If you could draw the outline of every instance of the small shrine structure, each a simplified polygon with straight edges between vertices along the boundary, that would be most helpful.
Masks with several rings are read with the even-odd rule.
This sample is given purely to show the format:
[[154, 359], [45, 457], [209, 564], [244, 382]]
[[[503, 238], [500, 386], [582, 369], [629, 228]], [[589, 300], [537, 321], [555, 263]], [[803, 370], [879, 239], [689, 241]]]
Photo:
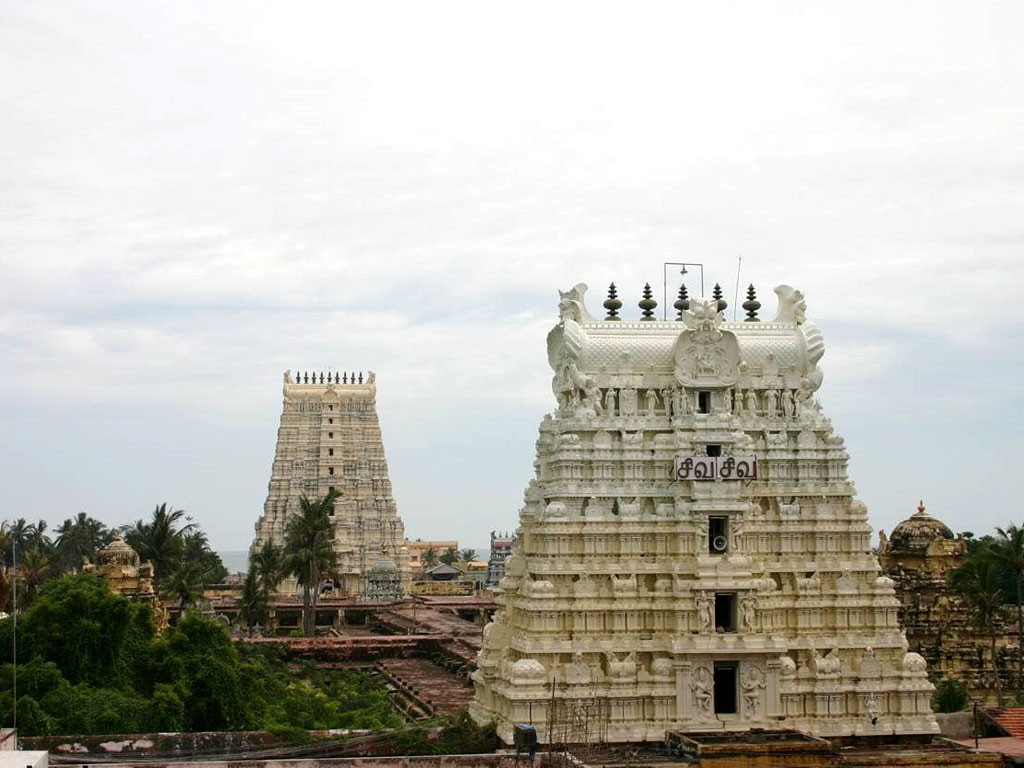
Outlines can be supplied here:
[[882, 574], [871, 548], [867, 511], [847, 475], [848, 451], [814, 396], [822, 383], [823, 336], [807, 316], [803, 294], [787, 285], [775, 289], [779, 305], [774, 319], [762, 322], [753, 285], [748, 292], [743, 322], [726, 322], [720, 288], [709, 298], [690, 299], [682, 287], [673, 319], [658, 320], [649, 286], [645, 286], [639, 320], [622, 320], [615, 285], [610, 288], [604, 320], [589, 315], [583, 283], [560, 295], [558, 323], [546, 338], [556, 408], [540, 422], [534, 476], [526, 488], [520, 523], [473, 677], [476, 693], [470, 712], [478, 722], [497, 721], [500, 738], [511, 743], [514, 723], [532, 723], [542, 741], [661, 742], [666, 732], [792, 728], [819, 736], [937, 733], [925, 660], [909, 648], [898, 622], [893, 580]]
[[153, 565], [148, 562], [142, 563], [136, 551], [119, 536], [98, 551], [99, 564], [87, 563], [83, 566], [83, 571], [97, 575], [105, 580], [113, 592], [133, 600], [151, 603], [155, 603], [156, 595], [153, 582], [154, 576]]

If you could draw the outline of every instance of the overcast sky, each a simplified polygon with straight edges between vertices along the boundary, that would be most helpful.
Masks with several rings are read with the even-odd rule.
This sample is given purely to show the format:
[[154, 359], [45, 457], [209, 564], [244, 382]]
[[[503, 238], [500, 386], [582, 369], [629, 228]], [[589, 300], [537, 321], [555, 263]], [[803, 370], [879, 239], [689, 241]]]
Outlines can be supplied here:
[[374, 370], [391, 480], [408, 535], [485, 545], [490, 529], [512, 529], [532, 467], [537, 424], [553, 404], [543, 338], [556, 319], [557, 289], [587, 282], [594, 315], [613, 280], [632, 318], [645, 281], [661, 296], [664, 261], [700, 262], [708, 285], [721, 281], [731, 301], [741, 254], [743, 286], [753, 281], [770, 317], [777, 283], [799, 287], [826, 341], [822, 403], [851, 450], [850, 472], [877, 530], [910, 515], [920, 498], [954, 529], [981, 533], [1024, 518], [1019, 489], [1024, 371], [1024, 5], [1018, 2], [554, 3], [279, 3], [3, 0], [0, 20], [0, 517], [61, 520], [82, 510], [112, 525], [147, 516], [160, 501], [189, 511], [219, 549], [246, 549], [266, 495], [281, 405], [281, 373], [286, 369]]

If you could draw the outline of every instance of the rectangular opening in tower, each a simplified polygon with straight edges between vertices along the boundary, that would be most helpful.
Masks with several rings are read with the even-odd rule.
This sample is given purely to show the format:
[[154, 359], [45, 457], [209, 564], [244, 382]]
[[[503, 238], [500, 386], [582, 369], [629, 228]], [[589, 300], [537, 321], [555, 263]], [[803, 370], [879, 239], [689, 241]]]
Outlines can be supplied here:
[[737, 714], [737, 668], [735, 662], [714, 662], [714, 714]]
[[708, 546], [710, 554], [724, 554], [728, 552], [728, 517], [724, 516], [709, 516], [709, 527]]
[[716, 630], [720, 629], [726, 632], [734, 632], [736, 628], [735, 601], [735, 594], [731, 593], [715, 593], [715, 624]]
[[706, 414], [711, 412], [711, 391], [698, 391], [698, 413]]

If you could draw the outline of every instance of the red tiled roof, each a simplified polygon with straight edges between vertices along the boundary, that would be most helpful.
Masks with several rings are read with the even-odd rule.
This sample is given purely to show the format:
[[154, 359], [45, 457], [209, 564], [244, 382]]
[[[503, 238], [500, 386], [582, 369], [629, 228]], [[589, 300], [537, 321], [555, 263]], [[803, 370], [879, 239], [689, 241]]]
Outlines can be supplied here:
[[1024, 739], [1024, 707], [1016, 707], [1014, 708], [1006, 708], [989, 711], [996, 723], [1000, 726], [1011, 736]]

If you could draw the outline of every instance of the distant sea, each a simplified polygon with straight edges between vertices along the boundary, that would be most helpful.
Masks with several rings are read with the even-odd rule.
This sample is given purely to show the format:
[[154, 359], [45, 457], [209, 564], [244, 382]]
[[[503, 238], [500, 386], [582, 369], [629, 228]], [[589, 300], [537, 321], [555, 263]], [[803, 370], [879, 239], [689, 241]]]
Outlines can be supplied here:
[[[221, 559], [229, 573], [245, 573], [248, 568], [248, 550], [223, 550], [218, 552]], [[486, 545], [481, 546], [477, 545], [469, 545], [474, 548], [477, 559], [485, 561], [489, 558], [490, 545], [489, 540]]]
[[217, 552], [229, 573], [245, 573], [248, 569], [248, 551], [225, 550]]

